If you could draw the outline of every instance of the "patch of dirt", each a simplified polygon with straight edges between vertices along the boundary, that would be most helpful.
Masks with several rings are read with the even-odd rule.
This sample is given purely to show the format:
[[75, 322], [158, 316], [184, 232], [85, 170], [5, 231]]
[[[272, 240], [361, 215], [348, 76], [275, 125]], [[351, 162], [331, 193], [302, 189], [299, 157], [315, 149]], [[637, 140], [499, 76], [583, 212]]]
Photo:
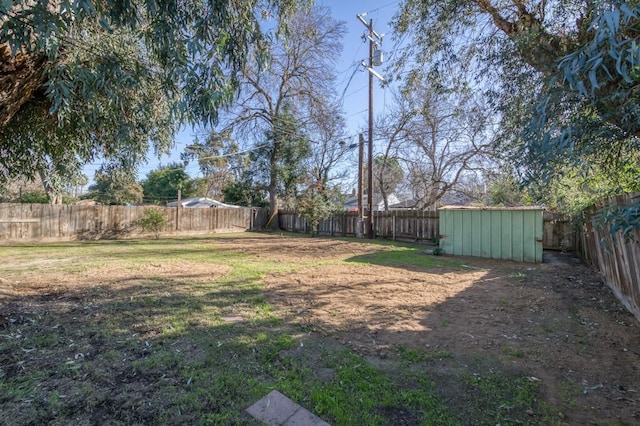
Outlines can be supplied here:
[[111, 266], [103, 266], [78, 273], [70, 273], [62, 271], [53, 271], [43, 275], [40, 270], [30, 272], [12, 273], [5, 274], [0, 280], [0, 300], [5, 296], [36, 296], [61, 295], [70, 290], [86, 290], [88, 295], [92, 290], [119, 291], [137, 285], [141, 282], [153, 280], [200, 282], [213, 281], [228, 272], [231, 268], [226, 265], [182, 262], [163, 262], [135, 265], [131, 265], [123, 269]]
[[251, 255], [258, 258], [281, 259], [289, 263], [304, 263], [334, 259], [341, 259], [347, 257], [377, 252], [386, 249], [387, 247], [358, 242], [317, 238], [312, 239], [302, 238], [292, 238], [285, 236], [273, 236], [268, 238], [261, 237], [236, 239], [223, 239], [215, 240], [215, 245], [220, 248], [227, 249]]
[[[558, 410], [559, 421], [569, 424], [591, 424], [595, 418], [606, 423], [640, 424], [640, 328], [636, 319], [623, 308], [597, 274], [583, 265], [558, 261], [548, 264], [529, 264], [473, 258], [455, 258], [466, 265], [460, 269], [439, 268], [420, 271], [369, 264], [323, 265], [286, 275], [272, 275], [265, 279], [269, 301], [285, 313], [285, 318], [337, 340], [377, 363], [408, 348], [433, 360], [433, 376], [446, 379], [438, 381], [441, 393], [453, 401], [460, 398], [459, 387], [447, 389], [447, 376], [459, 374], [484, 374], [497, 370], [517, 373], [539, 383], [547, 403]], [[309, 253], [315, 242], [309, 242], [288, 253]], [[338, 244], [337, 250], [343, 257], [347, 251]]]

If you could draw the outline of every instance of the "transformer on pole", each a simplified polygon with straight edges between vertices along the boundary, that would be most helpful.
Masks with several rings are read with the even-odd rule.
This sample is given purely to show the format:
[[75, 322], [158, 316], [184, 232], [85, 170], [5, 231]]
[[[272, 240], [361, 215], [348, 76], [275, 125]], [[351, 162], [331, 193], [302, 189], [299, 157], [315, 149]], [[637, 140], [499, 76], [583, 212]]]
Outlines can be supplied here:
[[360, 14], [356, 17], [368, 30], [364, 37], [369, 40], [369, 53], [368, 64], [361, 63], [368, 71], [369, 75], [369, 91], [368, 114], [368, 139], [367, 186], [367, 207], [366, 234], [368, 238], [373, 239], [375, 235], [374, 231], [373, 214], [373, 200], [374, 196], [373, 183], [373, 126], [374, 122], [373, 107], [373, 95], [374, 91], [373, 80], [374, 76], [384, 82], [384, 78], [374, 70], [374, 66], [382, 65], [383, 57], [382, 51], [378, 49], [383, 36], [376, 33], [373, 26], [373, 20], [366, 21], [363, 17], [367, 14]]

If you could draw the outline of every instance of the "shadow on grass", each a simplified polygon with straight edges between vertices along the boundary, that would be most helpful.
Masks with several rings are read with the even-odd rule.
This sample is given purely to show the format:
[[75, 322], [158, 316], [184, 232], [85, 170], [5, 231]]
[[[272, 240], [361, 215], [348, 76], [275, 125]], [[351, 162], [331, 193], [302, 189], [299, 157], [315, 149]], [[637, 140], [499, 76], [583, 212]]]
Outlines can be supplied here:
[[[254, 424], [243, 410], [273, 389], [277, 389], [327, 420], [339, 424], [391, 424], [393, 419], [417, 419], [416, 411], [434, 402], [430, 383], [418, 384], [410, 392], [402, 392], [395, 382], [340, 345], [303, 333], [299, 327], [284, 322], [274, 313], [263, 292], [252, 280], [236, 280], [232, 286], [198, 283], [181, 279], [132, 279], [35, 296], [5, 298], [0, 328], [3, 338], [0, 349], [0, 424], [11, 424]], [[431, 415], [444, 416], [436, 403]]]
[[[587, 423], [596, 419], [608, 424], [622, 419], [627, 422], [634, 418], [634, 407], [624, 402], [624, 389], [640, 379], [640, 373], [631, 367], [633, 356], [621, 355], [617, 349], [632, 335], [640, 339], [640, 332], [625, 325], [634, 321], [631, 315], [622, 311], [612, 294], [593, 272], [581, 266], [537, 265], [484, 259], [432, 257], [420, 253], [420, 248], [389, 249], [351, 257], [346, 262], [353, 267], [337, 276], [329, 276], [330, 270], [319, 269], [311, 274], [296, 274], [269, 281], [269, 301], [289, 313], [288, 321], [297, 322], [343, 342], [389, 374], [401, 376], [408, 371], [431, 380], [449, 415], [447, 424], [560, 424], [564, 421], [577, 424]], [[583, 383], [610, 382], [606, 393], [582, 392]], [[606, 367], [596, 372], [591, 366], [593, 359], [606, 360]], [[386, 271], [376, 266], [394, 267], [403, 272]], [[597, 416], [586, 407], [602, 407]], [[594, 328], [606, 327], [607, 333], [594, 333]], [[616, 377], [625, 377], [620, 388]], [[611, 393], [622, 399], [612, 400]]]
[[448, 257], [436, 256], [425, 253], [425, 247], [404, 247], [396, 249], [389, 249], [351, 257], [345, 262], [404, 268], [414, 270], [422, 269], [426, 270], [438, 267], [445, 267], [459, 270], [463, 268], [461, 261]]
[[[297, 346], [297, 338], [265, 310], [264, 296], [256, 289], [212, 291], [205, 295], [194, 295], [186, 283], [178, 280], [127, 282], [116, 291], [104, 286], [27, 298], [16, 297], [5, 300], [0, 332], [4, 336], [0, 350], [0, 424], [45, 424], [50, 422], [72, 424], [159, 424], [244, 423], [249, 421], [243, 409], [275, 387], [283, 374], [289, 376], [292, 366], [280, 352]], [[235, 314], [241, 321], [235, 324], [225, 323], [224, 316]], [[243, 306], [242, 317], [232, 311], [237, 303]]]

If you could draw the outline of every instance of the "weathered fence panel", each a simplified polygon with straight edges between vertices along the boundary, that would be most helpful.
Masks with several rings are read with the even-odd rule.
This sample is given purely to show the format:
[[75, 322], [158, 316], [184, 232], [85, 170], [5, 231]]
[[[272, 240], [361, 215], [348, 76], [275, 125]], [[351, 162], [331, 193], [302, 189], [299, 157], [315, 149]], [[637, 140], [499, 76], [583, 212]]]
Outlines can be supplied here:
[[248, 230], [259, 230], [263, 228], [267, 217], [265, 209], [247, 208], [182, 208], [178, 216], [177, 208], [146, 206], [98, 206], [31, 204], [0, 204], [0, 241], [57, 240], [86, 240], [130, 237], [142, 234], [142, 230], [135, 223], [143, 216], [146, 209], [152, 208], [160, 211], [164, 214], [167, 224], [161, 232], [165, 234], [183, 234], [217, 232], [236, 232]]
[[[388, 212], [374, 212], [373, 222], [375, 235], [378, 237], [396, 240], [409, 240], [413, 241], [424, 240], [434, 240], [438, 238], [438, 212], [390, 211]], [[318, 226], [318, 234], [329, 236], [356, 236], [359, 219], [357, 212], [339, 212], [326, 219], [321, 220]], [[310, 225], [293, 211], [281, 210], [279, 214], [280, 229], [296, 232], [310, 232]]]
[[[640, 231], [636, 229], [631, 230], [629, 238], [624, 238], [620, 232], [612, 234], [609, 227], [597, 220], [595, 210], [586, 215], [582, 231], [579, 236], [577, 247], [584, 260], [600, 272], [609, 286], [624, 305], [640, 322]], [[602, 207], [619, 206], [629, 205], [640, 197], [640, 192], [612, 198], [604, 202]]]
[[419, 211], [402, 211], [380, 212], [374, 212], [374, 226], [376, 235], [386, 238], [406, 240], [435, 240], [439, 238], [439, 226], [438, 222], [439, 214], [437, 211]]
[[543, 216], [543, 245], [544, 249], [565, 251], [574, 251], [576, 246], [576, 229], [570, 217], [566, 215], [556, 212], [544, 211]]

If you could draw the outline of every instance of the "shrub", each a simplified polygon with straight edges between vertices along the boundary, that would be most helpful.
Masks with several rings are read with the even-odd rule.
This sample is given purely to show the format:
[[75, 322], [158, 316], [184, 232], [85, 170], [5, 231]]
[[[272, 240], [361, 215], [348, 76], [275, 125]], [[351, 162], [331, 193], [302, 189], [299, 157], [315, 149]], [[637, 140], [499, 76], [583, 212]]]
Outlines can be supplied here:
[[154, 233], [156, 239], [160, 239], [160, 231], [163, 229], [167, 222], [166, 218], [162, 212], [156, 209], [145, 209], [143, 217], [137, 220], [137, 225], [141, 227], [145, 231]]

